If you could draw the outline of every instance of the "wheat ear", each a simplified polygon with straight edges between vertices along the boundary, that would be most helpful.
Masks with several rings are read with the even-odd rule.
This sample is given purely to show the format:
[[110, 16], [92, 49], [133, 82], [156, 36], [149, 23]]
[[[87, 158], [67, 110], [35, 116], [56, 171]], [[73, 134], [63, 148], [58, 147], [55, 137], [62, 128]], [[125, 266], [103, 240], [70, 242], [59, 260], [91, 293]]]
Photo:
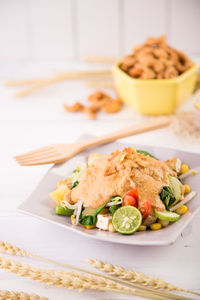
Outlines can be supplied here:
[[[112, 292], [116, 293], [136, 296], [155, 300], [172, 299], [177, 299], [177, 295], [173, 295], [173, 298], [166, 296], [167, 295], [162, 296], [139, 290], [134, 289], [120, 284], [113, 280], [109, 280], [98, 276], [90, 275], [86, 275], [82, 273], [61, 271], [59, 270], [49, 270], [31, 267], [30, 265], [24, 264], [18, 261], [13, 260], [9, 260], [5, 258], [0, 258], [0, 268], [4, 269], [9, 272], [12, 272], [23, 277], [24, 277], [44, 283], [48, 285], [53, 285], [70, 289], [78, 289], [79, 291], [83, 291], [87, 289]], [[188, 298], [180, 298], [183, 299], [190, 299]]]
[[4, 290], [0, 290], [0, 300], [47, 300], [49, 299], [45, 297], [41, 297], [35, 294], [29, 294], [22, 292], [10, 291]]
[[32, 257], [32, 255], [28, 252], [15, 246], [14, 246], [7, 242], [0, 241], [0, 252], [3, 252], [7, 254], [12, 255], [25, 256], [23, 257], [27, 256]]
[[191, 291], [186, 289], [180, 288], [169, 283], [160, 278], [157, 278], [153, 276], [148, 276], [141, 272], [136, 272], [131, 270], [127, 270], [122, 267], [117, 265], [113, 265], [109, 263], [105, 263], [99, 260], [97, 260], [87, 259], [87, 262], [94, 266], [94, 267], [111, 275], [119, 277], [135, 283], [138, 283], [145, 286], [149, 286], [158, 289], [170, 291], [179, 291], [193, 294], [198, 295], [200, 295], [199, 293]]
[[27, 84], [33, 84], [33, 85], [15, 94], [16, 97], [23, 97], [35, 92], [40, 89], [59, 82], [66, 80], [82, 79], [87, 78], [91, 78], [108, 76], [112, 75], [110, 70], [87, 70], [85, 71], [78, 71], [60, 72], [53, 76], [48, 78], [39, 79], [35, 79], [26, 81], [27, 80], [17, 81], [9, 81], [4, 84], [7, 86], [11, 86]]
[[[15, 246], [12, 246], [10, 243], [6, 242], [0, 241], [0, 251], [5, 253], [8, 254], [15, 255], [28, 256], [34, 258], [39, 259], [43, 261], [61, 266], [68, 268], [73, 269], [77, 271], [100, 277], [102, 277], [105, 279], [109, 280], [113, 280], [121, 284], [129, 285], [130, 286], [136, 288], [140, 288], [141, 290], [141, 285], [138, 285], [137, 283], [114, 277], [107, 275], [107, 276], [102, 274], [83, 269], [59, 262], [49, 259], [44, 258], [34, 254], [32, 254], [26, 251]], [[148, 292], [150, 296], [153, 292], [155, 298], [156, 297], [158, 298], [161, 296], [166, 297], [169, 299], [189, 299], [185, 297], [184, 298], [170, 293], [161, 291], [159, 290], [155, 290], [154, 288], [150, 288], [146, 286], [142, 286], [142, 290]]]
[[[147, 297], [147, 293], [143, 293], [117, 283], [114, 281], [109, 281], [100, 277], [99, 278], [95, 276], [82, 274], [80, 273], [51, 270], [42, 269], [29, 266], [31, 265], [23, 264], [21, 262], [4, 258], [0, 258], [0, 268], [18, 275], [24, 277], [44, 283], [48, 285], [52, 285], [56, 286], [63, 287], [70, 289], [78, 289], [79, 291], [83, 291], [87, 289], [105, 291], [138, 296], [141, 297]], [[151, 299], [156, 299], [152, 297]]]

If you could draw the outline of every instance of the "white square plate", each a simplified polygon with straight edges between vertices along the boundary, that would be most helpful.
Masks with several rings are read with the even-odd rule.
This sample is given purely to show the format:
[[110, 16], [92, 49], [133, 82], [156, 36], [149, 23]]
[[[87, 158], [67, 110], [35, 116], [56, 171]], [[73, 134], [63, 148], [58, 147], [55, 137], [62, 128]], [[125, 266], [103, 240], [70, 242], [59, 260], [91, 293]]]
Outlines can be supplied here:
[[[177, 238], [192, 219], [196, 213], [200, 210], [200, 154], [186, 152], [174, 149], [150, 146], [125, 144], [123, 143], [113, 142], [115, 143], [108, 144], [85, 151], [66, 162], [62, 164], [53, 166], [44, 177], [38, 186], [33, 192], [28, 199], [23, 202], [18, 208], [22, 212], [26, 213], [63, 227], [74, 232], [74, 234], [80, 234], [86, 237], [111, 242], [133, 245], [150, 245], [154, 246], [167, 245], [174, 243]], [[132, 235], [122, 235], [117, 233], [113, 233], [96, 229], [91, 230], [87, 230], [81, 226], [73, 226], [69, 217], [59, 216], [55, 214], [53, 210], [54, 204], [49, 195], [50, 192], [55, 189], [57, 182], [62, 179], [67, 177], [74, 170], [77, 161], [85, 160], [89, 154], [93, 152], [104, 153], [113, 152], [116, 148], [121, 149], [129, 146], [133, 146], [137, 149], [142, 149], [148, 151], [161, 160], [166, 160], [175, 157], [179, 157], [183, 163], [187, 163], [190, 167], [199, 171], [197, 175], [187, 178], [186, 182], [190, 185], [191, 189], [197, 192], [197, 196], [192, 200], [188, 204], [189, 211], [178, 221], [159, 231], [153, 231], [137, 232]]]

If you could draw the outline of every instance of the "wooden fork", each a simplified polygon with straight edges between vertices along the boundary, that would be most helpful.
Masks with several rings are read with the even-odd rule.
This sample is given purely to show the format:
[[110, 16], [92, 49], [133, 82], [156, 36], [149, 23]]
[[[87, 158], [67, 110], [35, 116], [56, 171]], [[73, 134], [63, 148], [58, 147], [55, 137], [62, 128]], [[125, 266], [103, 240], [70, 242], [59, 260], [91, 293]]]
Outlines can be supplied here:
[[92, 146], [95, 146], [112, 142], [118, 139], [145, 132], [160, 128], [169, 125], [171, 121], [170, 117], [163, 116], [161, 117], [157, 117], [133, 126], [99, 137], [92, 138], [86, 141], [69, 144], [56, 144], [37, 149], [18, 156], [14, 157], [20, 165], [24, 166], [37, 165], [56, 163], [59, 163], [67, 160], [82, 151]]

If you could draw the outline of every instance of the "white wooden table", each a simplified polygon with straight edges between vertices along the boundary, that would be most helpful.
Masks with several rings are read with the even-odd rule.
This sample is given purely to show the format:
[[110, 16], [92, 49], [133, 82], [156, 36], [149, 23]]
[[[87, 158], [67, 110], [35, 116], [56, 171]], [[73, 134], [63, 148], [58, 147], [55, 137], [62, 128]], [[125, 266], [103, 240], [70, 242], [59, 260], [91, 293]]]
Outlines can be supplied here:
[[[39, 255], [86, 268], [90, 268], [85, 261], [87, 257], [99, 259], [161, 277], [177, 285], [200, 292], [200, 261], [199, 257], [200, 249], [200, 239], [199, 235], [200, 221], [200, 214], [196, 215], [192, 222], [173, 245], [165, 247], [137, 247], [121, 245], [86, 239], [87, 238], [71, 233], [64, 229], [29, 216], [21, 214], [16, 211], [17, 206], [31, 193], [50, 166], [21, 167], [16, 164], [12, 157], [17, 154], [48, 144], [54, 143], [73, 142], [83, 133], [87, 133], [95, 135], [101, 135], [121, 128], [144, 119], [125, 107], [120, 113], [113, 115], [100, 114], [98, 120], [90, 121], [83, 115], [66, 113], [63, 108], [63, 103], [69, 103], [75, 100], [83, 100], [91, 92], [82, 82], [65, 82], [44, 89], [26, 98], [16, 99], [11, 96], [18, 88], [6, 88], [1, 84], [0, 89], [0, 197], [1, 201], [0, 218], [0, 239], [11, 243]], [[128, 297], [112, 294], [89, 291], [79, 294], [75, 291], [69, 291], [63, 288], [51, 287], [1, 271], [0, 276], [0, 289], [21, 290], [31, 293], [36, 293], [54, 300], [71, 299], [96, 299], [114, 297], [123, 299]], [[149, 145], [158, 145], [182, 149], [200, 153], [200, 144], [183, 143], [167, 129], [160, 130], [125, 139], [131, 143], [141, 143]], [[13, 77], [23, 78], [46, 75], [56, 70], [68, 68], [68, 64], [40, 65], [34, 65], [30, 63], [5, 69], [5, 76], [1, 75], [1, 79]], [[58, 267], [29, 259], [16, 258], [28, 263], [49, 268]], [[85, 67], [77, 64], [73, 64], [74, 68]]]

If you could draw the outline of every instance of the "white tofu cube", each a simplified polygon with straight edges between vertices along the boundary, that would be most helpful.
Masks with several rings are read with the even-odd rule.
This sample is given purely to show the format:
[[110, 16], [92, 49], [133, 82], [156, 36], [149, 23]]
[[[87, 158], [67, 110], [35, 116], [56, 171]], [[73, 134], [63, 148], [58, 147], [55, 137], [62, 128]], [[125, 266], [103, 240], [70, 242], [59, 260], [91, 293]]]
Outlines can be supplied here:
[[111, 214], [107, 214], [103, 215], [104, 214], [98, 214], [97, 219], [96, 227], [103, 230], [109, 230], [109, 225], [112, 219], [112, 215]]

